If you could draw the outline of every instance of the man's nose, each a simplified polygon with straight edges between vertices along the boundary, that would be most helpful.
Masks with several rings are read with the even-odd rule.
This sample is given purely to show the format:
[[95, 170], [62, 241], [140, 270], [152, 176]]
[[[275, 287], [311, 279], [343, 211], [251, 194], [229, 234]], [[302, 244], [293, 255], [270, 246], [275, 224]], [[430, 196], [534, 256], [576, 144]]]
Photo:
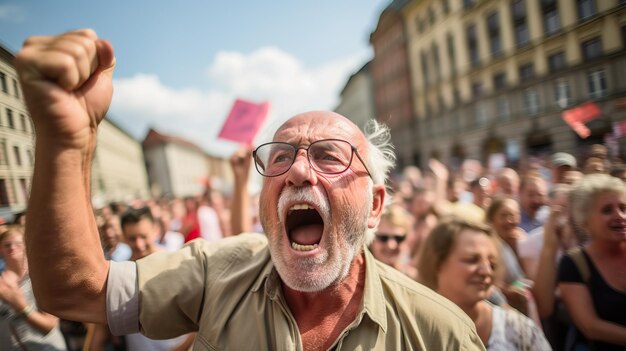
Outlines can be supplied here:
[[316, 172], [312, 169], [311, 165], [307, 157], [307, 153], [305, 149], [300, 149], [296, 154], [294, 161], [291, 167], [287, 173], [286, 181], [291, 185], [300, 186], [306, 183], [313, 185], [317, 182], [317, 176]]

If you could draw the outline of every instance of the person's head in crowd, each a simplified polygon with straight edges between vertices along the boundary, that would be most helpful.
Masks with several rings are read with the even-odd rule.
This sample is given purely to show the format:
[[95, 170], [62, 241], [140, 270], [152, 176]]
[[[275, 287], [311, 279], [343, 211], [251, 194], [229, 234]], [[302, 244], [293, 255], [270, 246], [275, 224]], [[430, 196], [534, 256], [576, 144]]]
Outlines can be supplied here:
[[494, 233], [488, 226], [454, 217], [450, 217], [445, 219], [436, 226], [426, 240], [418, 263], [419, 279], [423, 284], [440, 293], [466, 311], [476, 304], [486, 299], [490, 294], [499, 272], [499, 253], [498, 244]]
[[583, 172], [586, 174], [600, 174], [607, 173], [607, 170], [605, 166], [605, 162], [603, 159], [596, 157], [589, 157], [585, 162], [583, 168]]
[[383, 211], [378, 228], [375, 234], [375, 238], [370, 245], [371, 252], [378, 260], [391, 266], [395, 266], [397, 262], [400, 251], [400, 244], [404, 241], [412, 226], [412, 220], [411, 216], [405, 209], [398, 205], [390, 205]]
[[594, 240], [615, 245], [626, 242], [626, 207], [626, 184], [619, 179], [606, 174], [591, 174], [585, 176], [577, 186], [573, 187], [570, 193], [570, 207], [574, 223], [588, 234], [590, 240]]
[[110, 208], [113, 215], [120, 215], [125, 212], [128, 207], [125, 203], [121, 202], [112, 202], [109, 204], [109, 208]]
[[604, 161], [608, 159], [608, 148], [605, 146], [601, 144], [594, 144], [590, 146], [589, 150], [588, 157], [592, 158], [590, 157], [598, 158]]
[[132, 251], [131, 259], [134, 260], [144, 257], [159, 250], [156, 242], [159, 235], [159, 227], [155, 222], [154, 218], [148, 207], [130, 208], [121, 216], [121, 228], [126, 242], [130, 247]]
[[521, 182], [520, 186], [519, 203], [522, 211], [531, 218], [534, 218], [539, 209], [546, 204], [547, 196], [547, 185], [545, 180], [538, 176], [530, 175], [524, 177]]
[[23, 263], [26, 259], [26, 254], [24, 242], [24, 231], [23, 226], [15, 224], [16, 225], [8, 225], [0, 230], [0, 257], [2, 257], [8, 265], [19, 264]]
[[412, 201], [411, 208], [411, 214], [417, 219], [422, 219], [429, 215], [434, 213], [434, 207], [436, 199], [436, 194], [433, 188], [429, 189], [425, 187], [419, 187], [415, 189], [414, 194]]
[[102, 221], [99, 226], [99, 232], [103, 248], [105, 252], [110, 252], [108, 251], [114, 250], [118, 243], [124, 240], [123, 239], [119, 220], [119, 216], [113, 215], [107, 218], [102, 218]]
[[620, 164], [616, 165], [613, 165], [609, 173], [612, 176], [621, 179], [622, 181], [626, 181], [626, 165]]
[[451, 175], [448, 179], [446, 193], [447, 200], [453, 203], [458, 202], [462, 195], [467, 189], [467, 184], [463, 178], [457, 175]]
[[518, 173], [514, 169], [510, 168], [503, 168], [498, 171], [496, 175], [496, 179], [497, 193], [517, 198], [520, 184], [520, 179]]
[[479, 207], [485, 209], [489, 206], [491, 200], [491, 196], [492, 190], [491, 181], [485, 177], [481, 177], [474, 180], [470, 183], [470, 190], [473, 196], [473, 203]]
[[577, 170], [571, 170], [564, 173], [561, 183], [570, 185], [574, 185], [578, 183], [581, 180], [584, 175], [581, 171]]
[[517, 201], [511, 197], [502, 195], [493, 198], [490, 205], [486, 210], [485, 219], [488, 224], [490, 224], [497, 234], [506, 241], [513, 239], [517, 233], [518, 227], [520, 223], [520, 207]]
[[290, 289], [302, 292], [312, 292], [324, 290], [344, 280], [353, 266], [358, 264], [364, 245], [372, 239], [382, 211], [386, 194], [386, 178], [396, 159], [391, 146], [389, 130], [375, 121], [370, 122], [367, 136], [352, 122], [340, 115], [332, 112], [312, 111], [291, 118], [276, 131], [272, 142], [261, 145], [254, 152], [255, 168], [264, 176], [260, 199], [260, 218], [268, 239], [268, 246], [272, 260], [284, 284]]
[[563, 183], [563, 179], [566, 172], [577, 169], [577, 163], [576, 158], [572, 155], [568, 153], [562, 152], [557, 152], [551, 156], [551, 161], [552, 183]]

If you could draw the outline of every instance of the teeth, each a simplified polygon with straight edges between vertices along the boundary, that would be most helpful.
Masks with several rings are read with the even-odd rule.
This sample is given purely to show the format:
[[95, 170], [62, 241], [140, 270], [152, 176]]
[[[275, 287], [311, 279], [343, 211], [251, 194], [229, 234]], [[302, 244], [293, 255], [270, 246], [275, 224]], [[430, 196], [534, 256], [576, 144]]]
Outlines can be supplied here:
[[318, 246], [318, 244], [308, 245], [301, 245], [294, 242], [292, 242], [291, 245], [294, 250], [301, 251], [310, 251], [316, 249]]
[[312, 209], [314, 208], [312, 207], [307, 204], [295, 204], [289, 208], [289, 211], [299, 210], [303, 210]]

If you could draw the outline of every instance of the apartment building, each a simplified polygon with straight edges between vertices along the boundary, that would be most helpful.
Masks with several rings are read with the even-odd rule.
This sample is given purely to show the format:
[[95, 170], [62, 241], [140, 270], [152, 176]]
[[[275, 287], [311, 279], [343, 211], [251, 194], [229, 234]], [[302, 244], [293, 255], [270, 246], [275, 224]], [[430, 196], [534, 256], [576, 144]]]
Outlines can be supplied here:
[[34, 129], [22, 96], [21, 89], [13, 63], [14, 55], [8, 48], [0, 44], [0, 216], [4, 220], [11, 220], [14, 213], [22, 211], [26, 208], [29, 195], [32, 174], [34, 163]]
[[356, 72], [350, 76], [340, 94], [340, 102], [334, 111], [348, 118], [362, 129], [369, 120], [376, 118], [375, 108], [373, 94], [373, 86], [370, 71], [370, 62], [368, 62]]
[[111, 119], [104, 119], [99, 125], [97, 143], [92, 164], [91, 184], [93, 205], [97, 208], [112, 202], [128, 202], [135, 199], [146, 199], [151, 197], [148, 184], [148, 180], [142, 147], [141, 143], [116, 124]]
[[[439, 157], [454, 168], [464, 159], [471, 158], [487, 163], [504, 159], [507, 165], [521, 165], [530, 159], [543, 159], [554, 151], [567, 151], [582, 159], [591, 143], [603, 143], [609, 145], [614, 153], [624, 156], [626, 142], [612, 131], [616, 123], [626, 120], [626, 0], [413, 0], [400, 9], [403, 19], [411, 78], [413, 112], [420, 130], [410, 140], [414, 143], [395, 143], [400, 153], [421, 155], [421, 166], [431, 156]], [[601, 111], [601, 116], [587, 124], [591, 134], [586, 138], [579, 137], [563, 120], [563, 112], [586, 102], [596, 103]]]
[[385, 123], [390, 127], [392, 142], [396, 147], [397, 163], [400, 166], [419, 163], [419, 143], [416, 142], [418, 133], [418, 120], [415, 115], [414, 104], [414, 95], [412, 87], [409, 57], [407, 52], [408, 34], [403, 16], [403, 10], [412, 2], [408, 0], [394, 0], [382, 11], [375, 29], [370, 36], [370, 40], [374, 53], [370, 68], [373, 85], [376, 114], [377, 119]]

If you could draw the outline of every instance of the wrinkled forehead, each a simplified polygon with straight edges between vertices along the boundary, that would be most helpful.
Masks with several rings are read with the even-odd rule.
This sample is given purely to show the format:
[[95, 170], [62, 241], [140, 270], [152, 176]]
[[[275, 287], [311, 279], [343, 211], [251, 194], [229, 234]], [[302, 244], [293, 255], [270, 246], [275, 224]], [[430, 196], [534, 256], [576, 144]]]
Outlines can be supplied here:
[[366, 142], [365, 136], [355, 124], [346, 118], [338, 114], [331, 112], [321, 112], [315, 111], [302, 114], [292, 117], [279, 128], [274, 135], [273, 141], [277, 141], [286, 142], [299, 145], [306, 145], [318, 140], [327, 139], [338, 139], [345, 140], [353, 144], [359, 149], [365, 148]]

